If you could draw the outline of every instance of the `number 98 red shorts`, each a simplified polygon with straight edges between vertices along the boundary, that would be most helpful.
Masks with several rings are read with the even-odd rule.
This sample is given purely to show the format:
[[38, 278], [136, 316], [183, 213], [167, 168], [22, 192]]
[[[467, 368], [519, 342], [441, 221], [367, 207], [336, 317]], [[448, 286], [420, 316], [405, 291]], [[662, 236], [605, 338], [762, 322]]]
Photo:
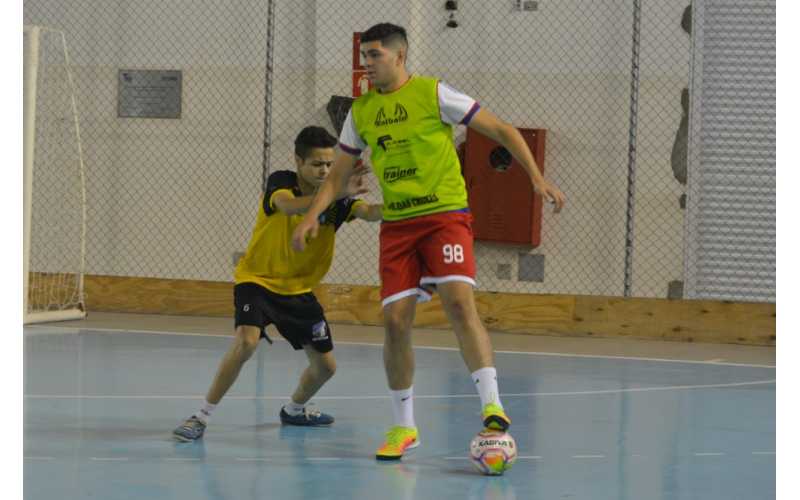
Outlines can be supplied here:
[[454, 281], [463, 281], [475, 286], [475, 263], [473, 249], [472, 215], [467, 211], [451, 211], [417, 217], [399, 221], [389, 221], [381, 223], [380, 238], [380, 275], [382, 283], [381, 296], [383, 306], [395, 301], [415, 294], [420, 302], [430, 300], [432, 291], [438, 283]]

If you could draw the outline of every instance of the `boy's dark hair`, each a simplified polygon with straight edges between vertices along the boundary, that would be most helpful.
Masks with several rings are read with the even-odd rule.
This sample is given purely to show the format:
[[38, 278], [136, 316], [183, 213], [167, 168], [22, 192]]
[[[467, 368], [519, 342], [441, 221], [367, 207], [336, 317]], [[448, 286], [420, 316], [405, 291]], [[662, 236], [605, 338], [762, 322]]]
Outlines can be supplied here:
[[381, 23], [373, 26], [361, 34], [361, 42], [381, 41], [383, 46], [391, 45], [395, 45], [399, 42], [408, 47], [407, 32], [403, 27], [388, 23]]
[[337, 143], [337, 139], [330, 134], [325, 128], [316, 126], [308, 126], [301, 130], [295, 141], [295, 154], [303, 160], [307, 158], [313, 148], [331, 148], [335, 147]]

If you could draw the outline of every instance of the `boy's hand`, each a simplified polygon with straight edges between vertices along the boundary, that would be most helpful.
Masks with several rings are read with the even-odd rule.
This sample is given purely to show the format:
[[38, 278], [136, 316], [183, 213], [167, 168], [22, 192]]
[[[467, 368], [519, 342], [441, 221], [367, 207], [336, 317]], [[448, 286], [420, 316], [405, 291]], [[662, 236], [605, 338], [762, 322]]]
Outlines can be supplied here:
[[364, 184], [363, 176], [370, 171], [369, 167], [359, 160], [353, 170], [343, 191], [338, 196], [339, 199], [367, 193], [369, 190]]
[[317, 237], [319, 227], [319, 223], [316, 217], [312, 218], [306, 216], [295, 229], [292, 236], [292, 246], [295, 251], [302, 252], [305, 248], [307, 241]]
[[543, 197], [543, 200], [554, 205], [554, 213], [560, 212], [563, 207], [566, 200], [564, 193], [557, 188], [556, 186], [545, 180], [541, 185], [534, 185], [534, 190]]

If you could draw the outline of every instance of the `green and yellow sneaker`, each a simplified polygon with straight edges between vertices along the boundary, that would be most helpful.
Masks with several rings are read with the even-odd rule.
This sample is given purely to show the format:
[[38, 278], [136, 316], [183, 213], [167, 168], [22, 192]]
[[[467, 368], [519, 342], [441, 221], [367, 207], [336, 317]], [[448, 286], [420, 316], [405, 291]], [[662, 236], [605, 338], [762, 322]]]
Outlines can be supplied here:
[[416, 448], [419, 444], [417, 427], [410, 427], [392, 426], [386, 434], [386, 440], [376, 452], [376, 459], [385, 461], [392, 460], [399, 460], [403, 455], [406, 450]]
[[511, 420], [505, 413], [503, 409], [500, 405], [494, 403], [490, 403], [484, 406], [482, 413], [483, 424], [486, 429], [502, 431], [506, 431], [510, 426]]

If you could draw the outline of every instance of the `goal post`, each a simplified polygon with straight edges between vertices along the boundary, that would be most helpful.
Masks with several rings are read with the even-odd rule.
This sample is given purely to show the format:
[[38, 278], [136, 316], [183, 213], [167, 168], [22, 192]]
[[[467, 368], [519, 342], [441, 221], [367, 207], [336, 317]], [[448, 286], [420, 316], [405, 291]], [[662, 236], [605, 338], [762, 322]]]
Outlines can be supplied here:
[[24, 324], [82, 318], [86, 316], [83, 281], [85, 264], [86, 213], [85, 174], [73, 75], [64, 32], [50, 28], [26, 25], [24, 31], [23, 178], [24, 182], [23, 209], [23, 320]]

